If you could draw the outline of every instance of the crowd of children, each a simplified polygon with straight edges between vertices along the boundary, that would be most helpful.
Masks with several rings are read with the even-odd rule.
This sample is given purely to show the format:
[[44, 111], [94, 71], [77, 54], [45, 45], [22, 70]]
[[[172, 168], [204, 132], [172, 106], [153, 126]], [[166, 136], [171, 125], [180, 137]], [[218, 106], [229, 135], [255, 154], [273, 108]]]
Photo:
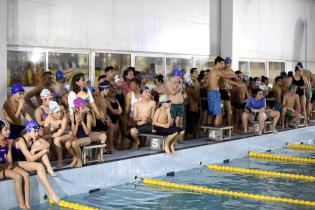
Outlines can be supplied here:
[[[216, 57], [213, 69], [200, 71], [196, 68], [192, 68], [185, 76], [181, 69], [174, 69], [166, 84], [162, 75], [148, 75], [141, 73], [130, 67], [123, 71], [123, 76], [118, 74], [118, 70], [110, 66], [105, 68], [104, 74], [98, 78], [98, 82], [93, 88], [87, 81], [84, 74], [73, 71], [62, 72], [58, 70], [54, 75], [48, 71], [44, 72], [40, 85], [26, 93], [22, 85], [14, 84], [10, 89], [10, 95], [3, 105], [3, 113], [4, 119], [0, 121], [0, 178], [13, 178], [16, 184], [16, 193], [20, 208], [29, 210], [29, 179], [28, 172], [35, 171], [51, 198], [58, 202], [58, 198], [47, 179], [46, 171], [52, 176], [57, 176], [49, 161], [55, 158], [58, 168], [64, 167], [63, 155], [65, 150], [72, 156], [72, 160], [68, 167], [82, 167], [81, 148], [92, 143], [106, 144], [106, 154], [112, 154], [118, 150], [129, 149], [137, 150], [141, 144], [139, 134], [151, 133], [166, 136], [164, 149], [166, 153], [172, 154], [175, 150], [175, 144], [182, 142], [186, 139], [200, 138], [206, 135], [200, 128], [201, 125], [210, 125], [220, 127], [224, 125], [233, 126], [233, 133], [248, 133], [250, 123], [257, 120], [259, 127], [256, 131], [258, 135], [263, 134], [266, 119], [272, 120], [272, 132], [277, 133], [276, 125], [286, 130], [289, 126], [295, 127], [303, 115], [305, 127], [311, 118], [312, 110], [312, 104], [315, 100], [315, 93], [313, 97], [314, 76], [310, 71], [304, 70], [302, 64], [298, 62], [294, 74], [282, 72], [276, 79], [271, 89], [268, 83], [268, 78], [264, 77], [248, 78], [239, 71], [231, 70], [231, 58]], [[27, 123], [22, 123], [22, 116]], [[31, 108], [36, 112], [32, 115]]]

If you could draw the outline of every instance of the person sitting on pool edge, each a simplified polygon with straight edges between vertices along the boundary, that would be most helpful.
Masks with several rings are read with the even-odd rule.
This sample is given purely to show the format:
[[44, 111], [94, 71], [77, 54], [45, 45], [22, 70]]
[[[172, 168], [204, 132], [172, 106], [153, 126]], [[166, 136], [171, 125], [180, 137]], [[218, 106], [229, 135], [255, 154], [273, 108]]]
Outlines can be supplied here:
[[151, 94], [149, 88], [145, 86], [143, 86], [140, 90], [141, 97], [140, 101], [134, 104], [133, 116], [133, 120], [136, 122], [137, 126], [130, 129], [130, 133], [131, 137], [136, 141], [134, 143], [133, 141], [132, 149], [137, 150], [140, 143], [140, 141], [138, 137], [139, 133], [151, 133], [152, 131], [152, 124], [151, 124], [156, 106], [155, 100], [151, 100]]
[[159, 135], [167, 136], [164, 146], [164, 151], [169, 154], [174, 153], [175, 149], [175, 145], [178, 140], [183, 136], [185, 131], [179, 131], [179, 129], [174, 126], [174, 121], [171, 117], [170, 109], [170, 105], [171, 101], [167, 95], [161, 95], [159, 99], [159, 103], [160, 107], [155, 111], [152, 124], [153, 124], [155, 133]]
[[273, 121], [272, 128], [272, 132], [277, 134], [277, 130], [275, 128], [280, 116], [280, 112], [279, 111], [275, 111], [268, 109], [266, 109], [266, 99], [263, 95], [263, 91], [257, 88], [252, 91], [252, 97], [249, 98], [246, 103], [246, 107], [244, 112], [242, 116], [242, 121], [245, 135], [248, 131], [248, 122], [249, 120], [254, 121], [258, 121], [259, 125], [258, 133], [256, 134], [261, 135], [264, 129], [264, 124], [267, 118], [274, 120]]

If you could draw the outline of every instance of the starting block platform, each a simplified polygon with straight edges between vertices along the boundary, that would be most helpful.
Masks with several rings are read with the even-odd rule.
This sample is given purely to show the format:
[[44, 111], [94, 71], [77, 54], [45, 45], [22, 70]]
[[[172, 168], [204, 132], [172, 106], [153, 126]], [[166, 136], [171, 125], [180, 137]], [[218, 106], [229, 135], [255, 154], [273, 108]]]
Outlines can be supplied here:
[[[106, 146], [106, 144], [94, 144], [96, 145], [92, 145], [84, 146], [82, 149], [81, 155], [82, 155], [83, 164], [85, 164], [89, 162], [102, 161], [103, 161], [103, 153]], [[93, 159], [93, 150], [96, 150], [99, 149], [101, 150], [99, 156], [97, 160]], [[89, 156], [89, 158], [86, 157]]]
[[220, 127], [202, 126], [200, 127], [204, 129], [204, 131], [208, 131], [208, 136], [209, 140], [219, 141], [228, 140], [226, 139], [231, 139], [232, 132], [233, 126]]
[[150, 150], [155, 151], [164, 151], [164, 144], [166, 137], [166, 136], [151, 134], [145, 134], [139, 133], [139, 137], [143, 137], [146, 138], [146, 142], [148, 139], [150, 143]]

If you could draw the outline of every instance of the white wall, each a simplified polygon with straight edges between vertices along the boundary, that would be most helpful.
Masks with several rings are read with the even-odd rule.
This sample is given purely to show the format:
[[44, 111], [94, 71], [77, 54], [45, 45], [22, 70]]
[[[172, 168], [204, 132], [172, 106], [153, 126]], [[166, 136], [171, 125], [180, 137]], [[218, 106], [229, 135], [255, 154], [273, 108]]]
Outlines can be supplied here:
[[296, 63], [297, 60], [304, 61], [305, 59], [305, 37], [304, 20], [307, 19], [308, 29], [307, 33], [308, 37], [308, 61], [315, 62], [315, 0], [236, 0], [233, 5], [233, 42], [237, 57], [263, 59], [286, 60]]
[[77, 48], [78, 49], [102, 49], [136, 51], [177, 53], [184, 54], [197, 54], [206, 55], [210, 54], [209, 33], [209, 0], [115, 0], [9, 0], [8, 5], [8, 45], [20, 45], [46, 47]]
[[[2, 105], [6, 99], [7, 95], [6, 89], [7, 85], [7, 0], [0, 0], [0, 50], [0, 73], [1, 77], [0, 84], [0, 107], [2, 107]], [[0, 116], [2, 119], [2, 111], [0, 111]]]

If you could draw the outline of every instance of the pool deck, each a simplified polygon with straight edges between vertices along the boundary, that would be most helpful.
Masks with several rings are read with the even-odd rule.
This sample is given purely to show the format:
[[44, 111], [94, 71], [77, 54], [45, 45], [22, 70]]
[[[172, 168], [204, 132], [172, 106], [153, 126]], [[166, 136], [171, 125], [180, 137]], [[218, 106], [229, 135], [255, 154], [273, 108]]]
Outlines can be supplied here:
[[[103, 163], [87, 165], [81, 168], [70, 168], [57, 171], [59, 177], [49, 177], [49, 180], [55, 190], [60, 197], [69, 196], [82, 193], [86, 193], [93, 189], [109, 187], [134, 181], [134, 176], [143, 177], [153, 177], [160, 176], [173, 171], [175, 172], [188, 170], [208, 164], [213, 163], [221, 163], [225, 160], [238, 158], [246, 156], [248, 151], [252, 151], [263, 152], [270, 149], [274, 149], [284, 147], [286, 142], [307, 142], [315, 139], [315, 126], [309, 126], [296, 129], [279, 132], [278, 134], [269, 134], [258, 136], [253, 135], [245, 136], [233, 136], [231, 140], [220, 142], [209, 141], [202, 139], [189, 140], [184, 144], [177, 144], [175, 154], [171, 155], [162, 152], [150, 151], [148, 147], [143, 147], [136, 151], [127, 150], [121, 151], [111, 155], [105, 155], [106, 161]], [[8, 209], [17, 207], [17, 203], [14, 188], [14, 182], [11, 180], [2, 180], [0, 183], [0, 203], [1, 209]], [[35, 204], [39, 202], [44, 202], [43, 197], [46, 193], [36, 175], [31, 175], [31, 203]]]

